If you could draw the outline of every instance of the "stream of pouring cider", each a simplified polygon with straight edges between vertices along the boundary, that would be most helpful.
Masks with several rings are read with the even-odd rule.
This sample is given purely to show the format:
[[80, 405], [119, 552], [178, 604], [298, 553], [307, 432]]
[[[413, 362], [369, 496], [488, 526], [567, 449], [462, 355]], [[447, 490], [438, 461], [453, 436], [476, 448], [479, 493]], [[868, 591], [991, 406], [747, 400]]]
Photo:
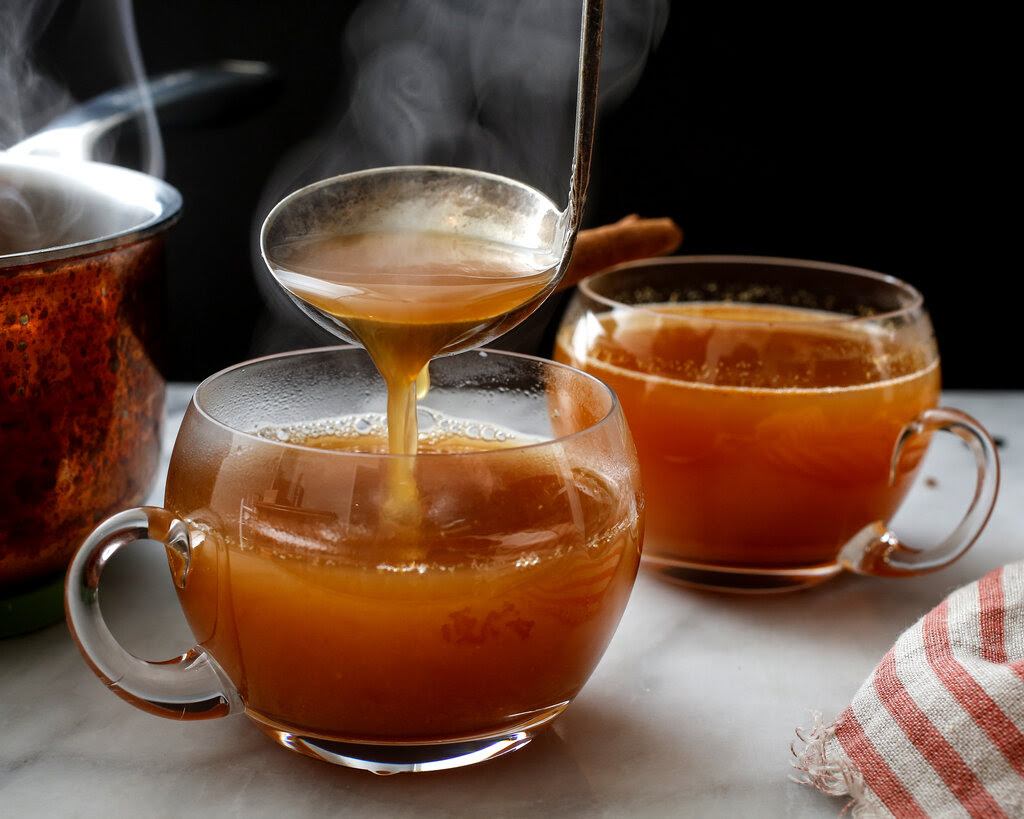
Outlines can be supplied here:
[[[418, 442], [416, 410], [417, 392], [425, 393], [432, 358], [485, 344], [525, 318], [551, 291], [568, 260], [580, 226], [588, 185], [597, 108], [604, 0], [582, 0], [574, 143], [567, 206], [562, 211], [540, 191], [507, 178], [468, 169], [416, 166], [371, 169], [317, 182], [286, 197], [269, 213], [260, 236], [265, 260], [280, 284], [320, 323], [365, 347], [387, 385], [388, 450], [393, 454], [416, 455]], [[395, 467], [390, 500], [398, 512], [418, 510], [412, 457]]]

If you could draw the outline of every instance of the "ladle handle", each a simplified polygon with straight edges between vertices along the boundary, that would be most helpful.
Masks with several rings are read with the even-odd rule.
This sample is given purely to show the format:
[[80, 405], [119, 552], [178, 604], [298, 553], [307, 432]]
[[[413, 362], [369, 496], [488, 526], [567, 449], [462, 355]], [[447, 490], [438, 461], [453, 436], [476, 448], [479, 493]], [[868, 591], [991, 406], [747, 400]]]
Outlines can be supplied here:
[[103, 522], [83, 543], [69, 566], [65, 588], [65, 603], [68, 625], [80, 651], [95, 673], [116, 694], [137, 708], [152, 714], [178, 720], [192, 720], [222, 717], [243, 707], [235, 689], [210, 655], [198, 646], [176, 658], [161, 662], [151, 662], [132, 655], [112, 635], [103, 618], [100, 606], [100, 583], [103, 569], [119, 550], [138, 540], [155, 540], [165, 545], [176, 583], [183, 585], [191, 554], [191, 537], [185, 524], [166, 510], [154, 507], [140, 507], [119, 513]]
[[598, 106], [599, 75], [603, 30], [603, 16], [604, 0], [584, 0], [583, 4], [574, 149], [568, 208], [570, 242], [574, 241], [582, 220], [582, 215], [589, 181]]

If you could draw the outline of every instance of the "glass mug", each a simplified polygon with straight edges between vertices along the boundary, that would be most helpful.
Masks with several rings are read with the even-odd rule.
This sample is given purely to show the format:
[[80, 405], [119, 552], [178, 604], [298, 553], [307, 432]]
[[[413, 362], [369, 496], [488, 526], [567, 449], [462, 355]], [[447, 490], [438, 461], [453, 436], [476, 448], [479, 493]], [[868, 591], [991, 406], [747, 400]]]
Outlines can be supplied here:
[[[787, 590], [819, 582], [841, 571], [890, 576], [913, 575], [947, 566], [970, 546], [986, 524], [999, 488], [999, 463], [993, 443], [979, 423], [959, 411], [941, 408], [939, 357], [931, 323], [919, 292], [904, 281], [841, 265], [762, 257], [696, 256], [647, 260], [618, 266], [581, 282], [567, 309], [557, 336], [555, 358], [599, 376], [618, 393], [639, 453], [648, 507], [643, 564], [682, 584], [736, 591]], [[923, 550], [903, 545], [885, 523], [896, 511], [912, 483], [932, 434], [939, 429], [963, 438], [975, 454], [978, 478], [973, 502], [955, 532], [935, 548]]]
[[[644, 512], [635, 450], [614, 393], [594, 377], [552, 362], [508, 353], [469, 351], [431, 364], [431, 388], [419, 407], [420, 453], [414, 456], [386, 455], [385, 389], [366, 352], [350, 347], [302, 351], [241, 363], [201, 383], [186, 412], [169, 464], [164, 507], [130, 509], [103, 522], [82, 545], [68, 571], [66, 603], [71, 632], [96, 674], [124, 699], [145, 711], [177, 719], [216, 717], [241, 710], [281, 745], [330, 762], [380, 773], [442, 769], [481, 761], [521, 747], [570, 703], [600, 660], [627, 603], [639, 565]], [[156, 664], [133, 657], [113, 639], [99, 612], [98, 594], [103, 566], [123, 545], [145, 537], [164, 542], [178, 596], [198, 646], [176, 660]]]

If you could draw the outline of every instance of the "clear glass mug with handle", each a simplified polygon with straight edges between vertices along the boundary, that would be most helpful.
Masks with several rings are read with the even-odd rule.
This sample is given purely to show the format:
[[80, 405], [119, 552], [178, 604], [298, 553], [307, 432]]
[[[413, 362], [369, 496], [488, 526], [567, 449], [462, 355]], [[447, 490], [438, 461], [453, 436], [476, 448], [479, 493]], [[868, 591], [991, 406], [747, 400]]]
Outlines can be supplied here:
[[[434, 361], [431, 389], [420, 408], [420, 453], [413, 456], [386, 455], [384, 384], [366, 353], [358, 348], [330, 348], [272, 356], [234, 366], [204, 381], [191, 400], [171, 457], [164, 507], [130, 509], [103, 522], [80, 548], [70, 567], [65, 595], [70, 627], [84, 657], [114, 692], [142, 710], [176, 719], [200, 719], [242, 711], [280, 744], [323, 760], [382, 773], [441, 769], [481, 761], [521, 747], [572, 701], [600, 659], [626, 605], [639, 563], [644, 512], [635, 451], [615, 395], [596, 378], [552, 362], [508, 353], [470, 352]], [[103, 567], [124, 546], [142, 537], [164, 542], [179, 599], [198, 645], [179, 659], [156, 664], [133, 657], [112, 638], [98, 605]]]
[[[986, 525], [999, 489], [999, 461], [992, 439], [979, 422], [956, 409], [940, 407], [940, 366], [935, 334], [920, 291], [892, 277], [841, 265], [769, 257], [683, 256], [627, 263], [582, 281], [567, 309], [556, 342], [555, 358], [596, 375], [614, 388], [622, 402], [640, 457], [648, 510], [644, 565], [680, 583], [733, 591], [780, 591], [818, 583], [842, 571], [898, 577], [936, 570], [959, 558]], [[887, 524], [909, 491], [935, 431], [952, 432], [970, 447], [978, 481], [967, 511], [953, 533], [931, 549], [903, 543]]]

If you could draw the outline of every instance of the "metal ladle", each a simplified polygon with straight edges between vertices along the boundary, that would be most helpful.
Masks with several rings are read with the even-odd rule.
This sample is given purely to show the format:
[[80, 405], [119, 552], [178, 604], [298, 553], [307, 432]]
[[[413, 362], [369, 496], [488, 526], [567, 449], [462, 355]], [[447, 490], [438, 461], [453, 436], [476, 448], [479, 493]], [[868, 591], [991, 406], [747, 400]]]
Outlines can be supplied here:
[[[518, 246], [557, 259], [549, 284], [527, 302], [452, 343], [439, 354], [448, 354], [479, 346], [499, 336], [530, 314], [556, 286], [568, 265], [581, 222], [590, 170], [597, 106], [604, 0], [583, 0], [574, 147], [568, 203], [564, 211], [538, 190], [509, 178], [474, 170], [431, 166], [399, 166], [367, 170], [338, 176], [309, 185], [287, 196], [272, 209], [261, 228], [261, 255], [275, 277], [288, 268], [282, 251], [290, 245], [316, 235], [348, 235], [379, 231], [402, 231], [452, 233]], [[284, 289], [306, 315], [335, 335], [354, 343], [361, 343], [341, 321]]]

